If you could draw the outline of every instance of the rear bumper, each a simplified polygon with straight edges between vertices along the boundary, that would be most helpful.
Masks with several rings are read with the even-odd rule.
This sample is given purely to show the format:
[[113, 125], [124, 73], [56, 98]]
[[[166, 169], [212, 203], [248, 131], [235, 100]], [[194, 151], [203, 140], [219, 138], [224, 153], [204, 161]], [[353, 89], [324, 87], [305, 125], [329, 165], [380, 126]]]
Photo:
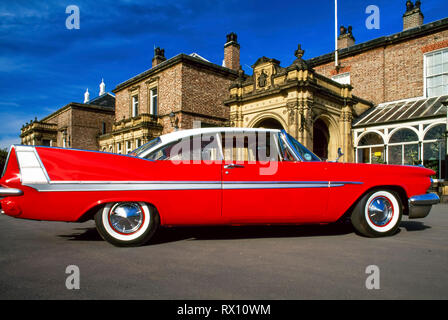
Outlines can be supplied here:
[[0, 198], [7, 197], [15, 196], [19, 196], [23, 195], [23, 191], [19, 189], [11, 188], [0, 187]]
[[409, 198], [408, 202], [409, 206], [409, 218], [412, 219], [424, 218], [428, 215], [432, 207], [432, 205], [437, 204], [441, 201], [437, 194], [433, 193], [427, 193], [427, 194], [413, 196], [413, 197]]

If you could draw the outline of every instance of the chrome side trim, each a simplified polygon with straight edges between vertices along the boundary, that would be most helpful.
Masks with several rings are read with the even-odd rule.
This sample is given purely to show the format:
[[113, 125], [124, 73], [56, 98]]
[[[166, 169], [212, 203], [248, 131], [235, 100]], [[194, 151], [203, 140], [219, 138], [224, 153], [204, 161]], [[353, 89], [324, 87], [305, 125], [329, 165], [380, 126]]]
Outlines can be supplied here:
[[89, 191], [141, 191], [164, 190], [217, 190], [221, 189], [225, 190], [240, 189], [270, 189], [293, 188], [320, 188], [341, 187], [350, 184], [362, 184], [362, 182], [341, 182], [319, 181], [222, 181], [130, 181], [110, 181], [106, 182], [100, 181], [53, 181], [48, 184], [29, 184], [25, 185], [35, 189], [40, 192], [67, 192], [74, 191], [78, 192]]
[[6, 188], [0, 187], [0, 200], [2, 196], [3, 197], [19, 196], [23, 195], [23, 191], [19, 189], [11, 188]]
[[210, 182], [206, 183], [198, 182], [154, 182], [151, 181], [147, 182], [140, 182], [136, 183], [132, 182], [110, 183], [79, 183], [60, 183], [38, 184], [29, 184], [28, 186], [33, 188], [40, 192], [71, 192], [75, 191], [79, 192], [90, 191], [132, 191], [175, 190], [198, 190], [217, 189], [221, 189], [221, 182]]

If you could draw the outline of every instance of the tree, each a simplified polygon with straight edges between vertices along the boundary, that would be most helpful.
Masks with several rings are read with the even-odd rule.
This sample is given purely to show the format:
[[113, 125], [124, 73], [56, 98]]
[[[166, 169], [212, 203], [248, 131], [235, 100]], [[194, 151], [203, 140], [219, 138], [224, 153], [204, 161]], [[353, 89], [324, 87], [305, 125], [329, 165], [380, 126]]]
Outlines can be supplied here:
[[0, 175], [3, 171], [3, 168], [5, 164], [8, 153], [8, 151], [5, 147], [4, 149], [0, 148]]

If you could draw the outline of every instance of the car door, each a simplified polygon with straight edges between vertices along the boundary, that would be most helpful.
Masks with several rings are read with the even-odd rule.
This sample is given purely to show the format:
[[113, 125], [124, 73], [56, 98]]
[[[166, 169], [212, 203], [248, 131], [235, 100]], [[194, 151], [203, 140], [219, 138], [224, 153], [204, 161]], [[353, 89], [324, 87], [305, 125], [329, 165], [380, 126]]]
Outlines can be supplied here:
[[[296, 223], [319, 222], [325, 213], [326, 209], [329, 189], [328, 182], [325, 178], [326, 167], [324, 162], [317, 162], [297, 161], [292, 156], [292, 150], [285, 145], [285, 141], [280, 141], [278, 132], [272, 131], [261, 131], [252, 138], [250, 133], [224, 133], [222, 140], [225, 161], [222, 166], [223, 192], [223, 216], [229, 223]], [[260, 157], [259, 152], [263, 153], [267, 150], [264, 157]], [[267, 146], [262, 146], [264, 140]], [[265, 135], [265, 139], [260, 139]]]
[[166, 225], [195, 225], [220, 223], [222, 219], [221, 212], [222, 191], [221, 186], [221, 151], [220, 146], [216, 139], [216, 133], [186, 137], [161, 146], [144, 157], [151, 161], [152, 172], [151, 176], [153, 180], [160, 181], [165, 185], [165, 189], [158, 193], [163, 199], [158, 207]]

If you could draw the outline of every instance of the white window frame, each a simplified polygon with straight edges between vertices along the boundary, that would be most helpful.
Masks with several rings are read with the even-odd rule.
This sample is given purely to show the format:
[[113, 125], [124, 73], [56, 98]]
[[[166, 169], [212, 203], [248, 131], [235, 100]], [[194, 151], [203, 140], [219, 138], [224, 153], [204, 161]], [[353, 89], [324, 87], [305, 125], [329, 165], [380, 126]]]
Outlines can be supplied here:
[[[156, 87], [154, 87], [148, 90], [150, 90], [150, 114], [156, 116], [158, 112], [158, 88]], [[156, 98], [156, 104], [154, 107], [154, 98]], [[154, 91], [156, 92], [154, 95]]]
[[[440, 52], [448, 51], [448, 46], [444, 48], [438, 49], [424, 54], [423, 69], [423, 97], [428, 98], [434, 96], [429, 96], [427, 90], [428, 92], [427, 79], [427, 71], [428, 57], [437, 53]], [[442, 69], [442, 73], [439, 75], [442, 76], [442, 82], [443, 80], [443, 75], [447, 75], [448, 77], [448, 69], [445, 73]], [[446, 94], [445, 92], [441, 95]], [[443, 61], [442, 59], [442, 63], [443, 65]]]
[[131, 117], [137, 117], [138, 115], [139, 99], [138, 94], [134, 95], [133, 95], [131, 99], [132, 111]]

